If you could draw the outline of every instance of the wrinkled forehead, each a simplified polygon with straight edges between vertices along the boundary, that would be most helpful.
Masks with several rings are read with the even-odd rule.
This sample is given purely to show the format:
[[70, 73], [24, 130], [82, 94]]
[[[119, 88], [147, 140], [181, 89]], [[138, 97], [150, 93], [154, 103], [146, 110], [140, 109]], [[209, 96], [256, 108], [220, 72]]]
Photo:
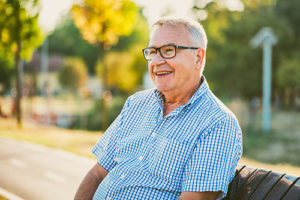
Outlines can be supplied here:
[[161, 25], [157, 25], [152, 31], [150, 35], [149, 47], [150, 46], [157, 47], [159, 47], [166, 44], [185, 45], [191, 45], [191, 39], [189, 31], [187, 27], [183, 25], [172, 25], [165, 24]]

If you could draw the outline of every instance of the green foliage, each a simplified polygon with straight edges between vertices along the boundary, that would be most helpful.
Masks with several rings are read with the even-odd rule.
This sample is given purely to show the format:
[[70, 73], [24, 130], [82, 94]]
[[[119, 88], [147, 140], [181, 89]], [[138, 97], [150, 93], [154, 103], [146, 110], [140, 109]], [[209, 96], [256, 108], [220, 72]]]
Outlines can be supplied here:
[[[14, 61], [15, 63], [14, 57], [20, 54], [20, 57], [24, 59], [30, 59], [31, 55], [35, 48], [41, 44], [42, 38], [41, 32], [38, 26], [38, 0], [0, 0], [0, 50], [1, 48], [0, 57], [0, 81], [7, 89], [10, 85], [10, 81], [12, 76], [13, 69]], [[22, 47], [18, 50], [18, 44]]]
[[[137, 45], [127, 52], [110, 52], [106, 54], [103, 60], [107, 68], [107, 84], [109, 88], [115, 89], [119, 89], [122, 91], [129, 93], [133, 92], [136, 88], [138, 86], [142, 84], [142, 79], [143, 75], [147, 68], [147, 64], [141, 52], [143, 45]], [[96, 69], [98, 77], [101, 78], [103, 77], [103, 66], [102, 62], [98, 62], [97, 68]]]
[[299, 10], [300, 8], [300, 1], [296, 0], [286, 0], [282, 1], [277, 1], [276, 8], [275, 6], [276, 12], [280, 18], [285, 18], [287, 22], [293, 30], [294, 34], [298, 41], [298, 44], [300, 44], [299, 42], [300, 38], [300, 28], [299, 24], [300, 14]]
[[111, 47], [111, 51], [128, 51], [131, 47], [136, 45], [139, 44], [146, 46], [147, 46], [149, 38], [149, 29], [146, 18], [141, 14], [142, 10], [140, 9], [139, 13], [137, 13], [133, 26], [133, 30], [132, 31], [129, 35], [125, 36], [120, 36], [119, 40], [117, 44]]
[[119, 90], [126, 93], [131, 93], [137, 89], [142, 83], [144, 74], [147, 69], [147, 63], [145, 60], [141, 51], [147, 44], [148, 40], [149, 30], [147, 22], [144, 16], [140, 12], [136, 18], [132, 33], [127, 36], [121, 36], [119, 42], [114, 46], [112, 46], [111, 50], [107, 52], [103, 59], [97, 63], [96, 70], [98, 76], [101, 80], [103, 77], [103, 64], [105, 64], [107, 69], [107, 85], [110, 89]]
[[70, 12], [66, 17], [62, 19], [62, 23], [49, 35], [49, 54], [59, 54], [65, 56], [69, 56], [80, 57], [86, 64], [90, 73], [94, 73], [94, 68], [96, 64], [97, 60], [97, 55], [99, 51], [98, 47], [90, 44], [85, 40], [82, 37], [79, 30], [74, 24], [73, 19], [69, 16]]
[[104, 43], [104, 47], [108, 47], [117, 43], [119, 37], [123, 35], [128, 35], [131, 33], [136, 15], [137, 9], [135, 3], [129, 0], [108, 0], [98, 1], [86, 0], [82, 0], [79, 4], [75, 4], [72, 9], [74, 20], [76, 25], [80, 30], [84, 38], [92, 44], [96, 44], [100, 42]]
[[[102, 100], [98, 100], [98, 99], [94, 101], [94, 106], [90, 111], [88, 115], [88, 130], [103, 130], [102, 124], [98, 122], [100, 122], [102, 121], [102, 117], [103, 117], [99, 111], [101, 110]], [[110, 102], [108, 106], [108, 110], [110, 114], [109, 117], [108, 123], [111, 124], [119, 114], [126, 100], [126, 98], [122, 96], [116, 96], [118, 97], [114, 97]]]
[[13, 59], [9, 57], [6, 56], [5, 53], [0, 51], [0, 86], [1, 84], [5, 87], [2, 89], [7, 90], [10, 86], [11, 82], [11, 78], [13, 74]]
[[[299, 13], [300, 5], [296, 0], [280, 1], [271, 1], [267, 0], [263, 1], [256, 1], [243, 1], [245, 7], [242, 12], [234, 11], [230, 11], [225, 7], [221, 7], [217, 2], [211, 2], [204, 8], [208, 14], [207, 18], [203, 23], [208, 36], [207, 63], [204, 73], [211, 83], [211, 87], [219, 96], [238, 96], [250, 99], [255, 96], [261, 96], [262, 92], [262, 48], [252, 49], [249, 44], [252, 37], [263, 27], [267, 26], [272, 28], [279, 41], [273, 48], [272, 63], [273, 75], [272, 73], [273, 90], [280, 85], [282, 89], [290, 87], [286, 80], [285, 84], [279, 79], [290, 79], [284, 71], [288, 69], [282, 69], [284, 65], [295, 65], [293, 70], [297, 71], [296, 67], [299, 60], [295, 58], [297, 56], [292, 52], [299, 52], [299, 41], [299, 26], [294, 22], [300, 19]], [[294, 63], [287, 63], [283, 60], [289, 60]], [[195, 6], [196, 11], [202, 9]], [[300, 84], [294, 81], [293, 84]]]
[[24, 59], [30, 59], [31, 56], [34, 49], [40, 45], [42, 41], [42, 37], [40, 29], [38, 25], [38, 0], [0, 0], [0, 46], [1, 50], [6, 52], [8, 56], [13, 57], [17, 49], [18, 42], [21, 42], [20, 56]]
[[29, 59], [32, 55], [34, 49], [41, 44], [42, 38], [40, 30], [38, 26], [38, 12], [39, 14], [38, 0], [0, 0], [0, 48], [10, 59], [14, 58], [15, 63], [16, 79], [16, 114], [18, 126], [21, 127], [22, 123], [21, 122], [21, 107], [20, 102], [22, 95], [21, 96], [20, 79], [20, 69], [16, 66], [20, 62], [20, 58]]
[[[276, 72], [276, 78], [280, 87], [283, 88], [290, 90], [296, 89], [300, 89], [300, 68], [299, 70], [300, 59], [299, 57], [295, 55], [292, 59], [282, 59], [279, 69]], [[299, 52], [294, 53], [298, 55], [299, 55]]]
[[[106, 52], [115, 51], [120, 52], [127, 51], [135, 46], [140, 45], [142, 49], [147, 45], [149, 32], [147, 21], [140, 11], [137, 15], [133, 25], [133, 29], [131, 33], [127, 36], [121, 36], [116, 44], [109, 50], [104, 51], [103, 49], [98, 46], [92, 45], [82, 38], [80, 31], [74, 24], [73, 18], [68, 15], [61, 20], [63, 22], [49, 35], [49, 50], [50, 54], [59, 54], [65, 56], [72, 56], [79, 57], [84, 60], [89, 70], [89, 73], [93, 74], [97, 65], [98, 53], [103, 54]], [[139, 73], [141, 67], [138, 67], [137, 73]], [[140, 61], [141, 65], [142, 65], [146, 62]], [[141, 53], [140, 49], [135, 49], [140, 53]], [[130, 57], [133, 55], [129, 55]]]
[[60, 84], [65, 88], [74, 92], [84, 85], [86, 81], [88, 76], [87, 72], [86, 67], [82, 60], [78, 58], [67, 58], [64, 62], [64, 63], [62, 67], [59, 72], [58, 79]]

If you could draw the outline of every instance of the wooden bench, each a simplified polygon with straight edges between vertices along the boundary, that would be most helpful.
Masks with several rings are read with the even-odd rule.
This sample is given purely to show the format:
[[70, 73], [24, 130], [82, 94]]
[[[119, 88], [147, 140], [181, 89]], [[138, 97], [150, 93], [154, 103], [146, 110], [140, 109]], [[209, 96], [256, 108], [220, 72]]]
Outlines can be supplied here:
[[238, 166], [236, 169], [236, 173], [234, 178], [230, 184], [228, 188], [227, 196], [223, 199], [228, 200], [300, 200], [300, 177], [285, 174], [263, 169], [255, 168], [244, 166]]

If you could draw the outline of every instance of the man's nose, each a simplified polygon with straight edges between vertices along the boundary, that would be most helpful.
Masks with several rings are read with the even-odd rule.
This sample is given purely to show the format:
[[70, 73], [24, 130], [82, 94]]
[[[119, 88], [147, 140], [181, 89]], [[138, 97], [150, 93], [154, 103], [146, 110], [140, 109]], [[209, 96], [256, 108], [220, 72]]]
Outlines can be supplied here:
[[150, 63], [156, 65], [163, 64], [165, 62], [165, 58], [163, 58], [160, 54], [160, 52], [157, 52], [156, 54], [150, 62], [152, 62]]

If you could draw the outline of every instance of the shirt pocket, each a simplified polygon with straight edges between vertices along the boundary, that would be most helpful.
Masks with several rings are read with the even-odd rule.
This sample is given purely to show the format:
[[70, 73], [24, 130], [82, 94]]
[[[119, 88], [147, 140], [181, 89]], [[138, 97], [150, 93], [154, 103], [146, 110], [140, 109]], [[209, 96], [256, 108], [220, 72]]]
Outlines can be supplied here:
[[149, 170], [151, 174], [160, 178], [170, 181], [174, 184], [179, 187], [182, 181], [184, 169], [187, 162], [192, 152], [193, 145], [187, 142], [182, 142], [175, 140], [163, 137], [158, 139], [157, 143], [154, 147], [154, 150], [150, 152], [149, 166]]
[[116, 150], [115, 154], [114, 159], [117, 163], [120, 163], [128, 160], [138, 156], [145, 143], [147, 139], [147, 136], [143, 135], [138, 135], [137, 134], [124, 138], [117, 142], [116, 146]]

